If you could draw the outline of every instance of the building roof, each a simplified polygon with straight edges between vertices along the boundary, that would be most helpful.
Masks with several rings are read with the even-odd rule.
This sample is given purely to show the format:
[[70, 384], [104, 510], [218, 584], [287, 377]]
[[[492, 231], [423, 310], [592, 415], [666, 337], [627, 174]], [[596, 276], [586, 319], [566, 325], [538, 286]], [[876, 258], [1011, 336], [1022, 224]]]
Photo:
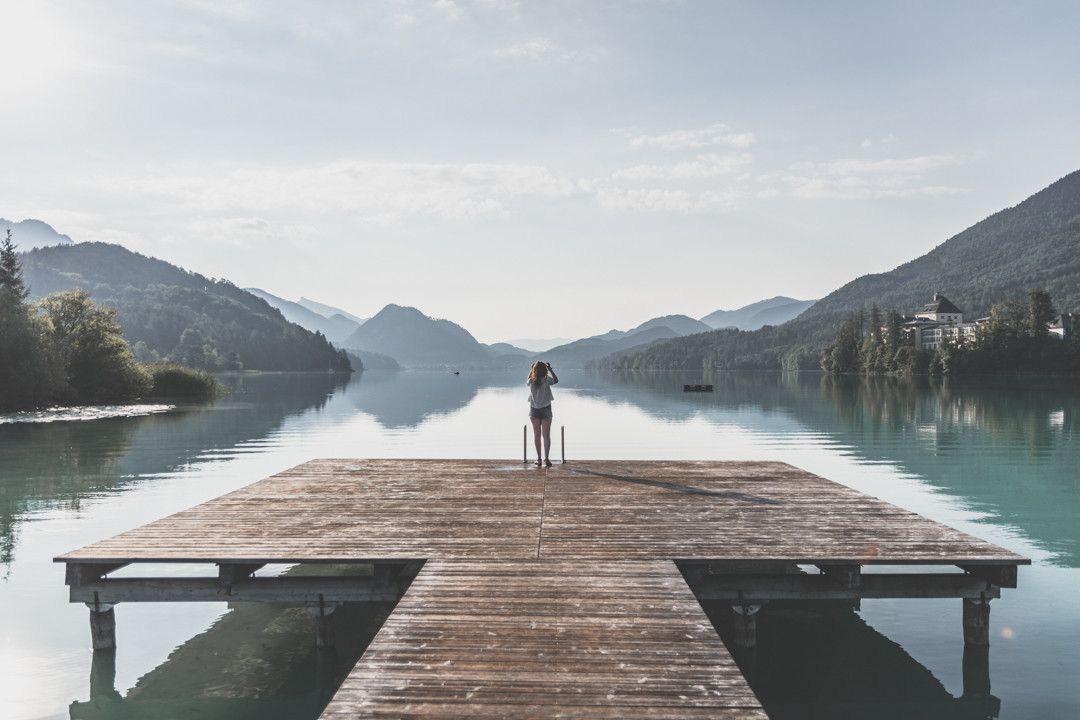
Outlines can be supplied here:
[[962, 312], [957, 306], [950, 301], [943, 295], [939, 293], [935, 293], [932, 302], [925, 305], [920, 312], [923, 313], [949, 314], [961, 314]]

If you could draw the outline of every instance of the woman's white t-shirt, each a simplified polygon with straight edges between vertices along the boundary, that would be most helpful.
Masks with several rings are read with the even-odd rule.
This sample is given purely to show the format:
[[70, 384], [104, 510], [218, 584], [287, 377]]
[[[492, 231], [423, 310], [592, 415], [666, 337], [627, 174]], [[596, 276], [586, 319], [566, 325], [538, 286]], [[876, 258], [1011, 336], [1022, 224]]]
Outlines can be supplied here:
[[545, 407], [551, 404], [553, 400], [551, 386], [556, 381], [549, 375], [540, 379], [539, 383], [529, 383], [529, 399], [531, 407], [536, 408], [540, 408]]

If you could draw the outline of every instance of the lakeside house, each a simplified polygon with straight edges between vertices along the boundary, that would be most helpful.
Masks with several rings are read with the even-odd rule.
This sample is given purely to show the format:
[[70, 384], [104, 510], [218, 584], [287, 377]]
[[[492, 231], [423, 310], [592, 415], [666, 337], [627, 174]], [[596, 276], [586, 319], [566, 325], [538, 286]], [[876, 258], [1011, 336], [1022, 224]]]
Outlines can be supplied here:
[[989, 321], [989, 317], [979, 318], [973, 321], [964, 322], [964, 312], [941, 293], [935, 293], [932, 300], [912, 316], [901, 316], [901, 330], [911, 338], [916, 349], [937, 350], [944, 342], [965, 343], [975, 339], [978, 327]]
[[[931, 301], [913, 315], [901, 317], [901, 330], [912, 339], [912, 343], [916, 348], [933, 351], [941, 347], [943, 343], [964, 344], [975, 341], [979, 328], [990, 322], [990, 317], [983, 317], [970, 321], [964, 321], [964, 312], [941, 293], [937, 291]], [[1047, 325], [1050, 337], [1062, 340], [1071, 337], [1074, 321], [1073, 313], [1062, 313]]]

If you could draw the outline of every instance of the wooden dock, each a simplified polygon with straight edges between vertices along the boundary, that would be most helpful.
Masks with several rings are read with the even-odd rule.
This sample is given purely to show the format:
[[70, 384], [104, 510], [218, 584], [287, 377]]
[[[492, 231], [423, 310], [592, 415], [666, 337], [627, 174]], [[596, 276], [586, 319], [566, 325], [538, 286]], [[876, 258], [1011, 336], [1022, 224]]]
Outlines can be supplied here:
[[[737, 651], [753, 648], [758, 611], [772, 600], [860, 600], [890, 597], [948, 597], [962, 599], [965, 643], [983, 649], [989, 642], [989, 601], [1016, 583], [1016, 570], [1027, 558], [786, 464], [771, 462], [640, 462], [584, 461], [543, 469], [502, 460], [315, 460], [185, 511], [64, 555], [72, 601], [89, 605], [95, 649], [114, 647], [115, 603], [151, 601], [262, 601], [303, 603], [315, 617], [319, 644], [333, 644], [333, 609], [343, 602], [401, 601], [325, 711], [324, 718], [367, 717], [764, 718], [762, 708], [703, 613], [697, 600], [727, 601], [735, 612]], [[218, 577], [185, 578], [109, 577], [109, 573], [133, 563], [213, 562]], [[255, 572], [267, 563], [357, 563], [363, 570], [354, 577], [259, 577]], [[958, 572], [861, 572], [867, 566], [956, 565]]]

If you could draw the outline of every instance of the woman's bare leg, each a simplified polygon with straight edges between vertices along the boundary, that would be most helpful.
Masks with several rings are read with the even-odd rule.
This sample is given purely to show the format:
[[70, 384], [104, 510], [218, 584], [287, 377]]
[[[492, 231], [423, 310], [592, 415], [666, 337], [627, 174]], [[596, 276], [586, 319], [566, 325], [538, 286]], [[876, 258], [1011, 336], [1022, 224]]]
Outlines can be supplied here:
[[[545, 461], [549, 462], [551, 442], [550, 432], [552, 421], [551, 419], [545, 419], [541, 421], [544, 444], [544, 457]], [[538, 453], [539, 451], [539, 440], [538, 442]]]
[[534, 430], [534, 438], [536, 453], [536, 463], [538, 466], [542, 464], [541, 455], [541, 437], [542, 431], [541, 427], [542, 421], [540, 418], [529, 417]]

